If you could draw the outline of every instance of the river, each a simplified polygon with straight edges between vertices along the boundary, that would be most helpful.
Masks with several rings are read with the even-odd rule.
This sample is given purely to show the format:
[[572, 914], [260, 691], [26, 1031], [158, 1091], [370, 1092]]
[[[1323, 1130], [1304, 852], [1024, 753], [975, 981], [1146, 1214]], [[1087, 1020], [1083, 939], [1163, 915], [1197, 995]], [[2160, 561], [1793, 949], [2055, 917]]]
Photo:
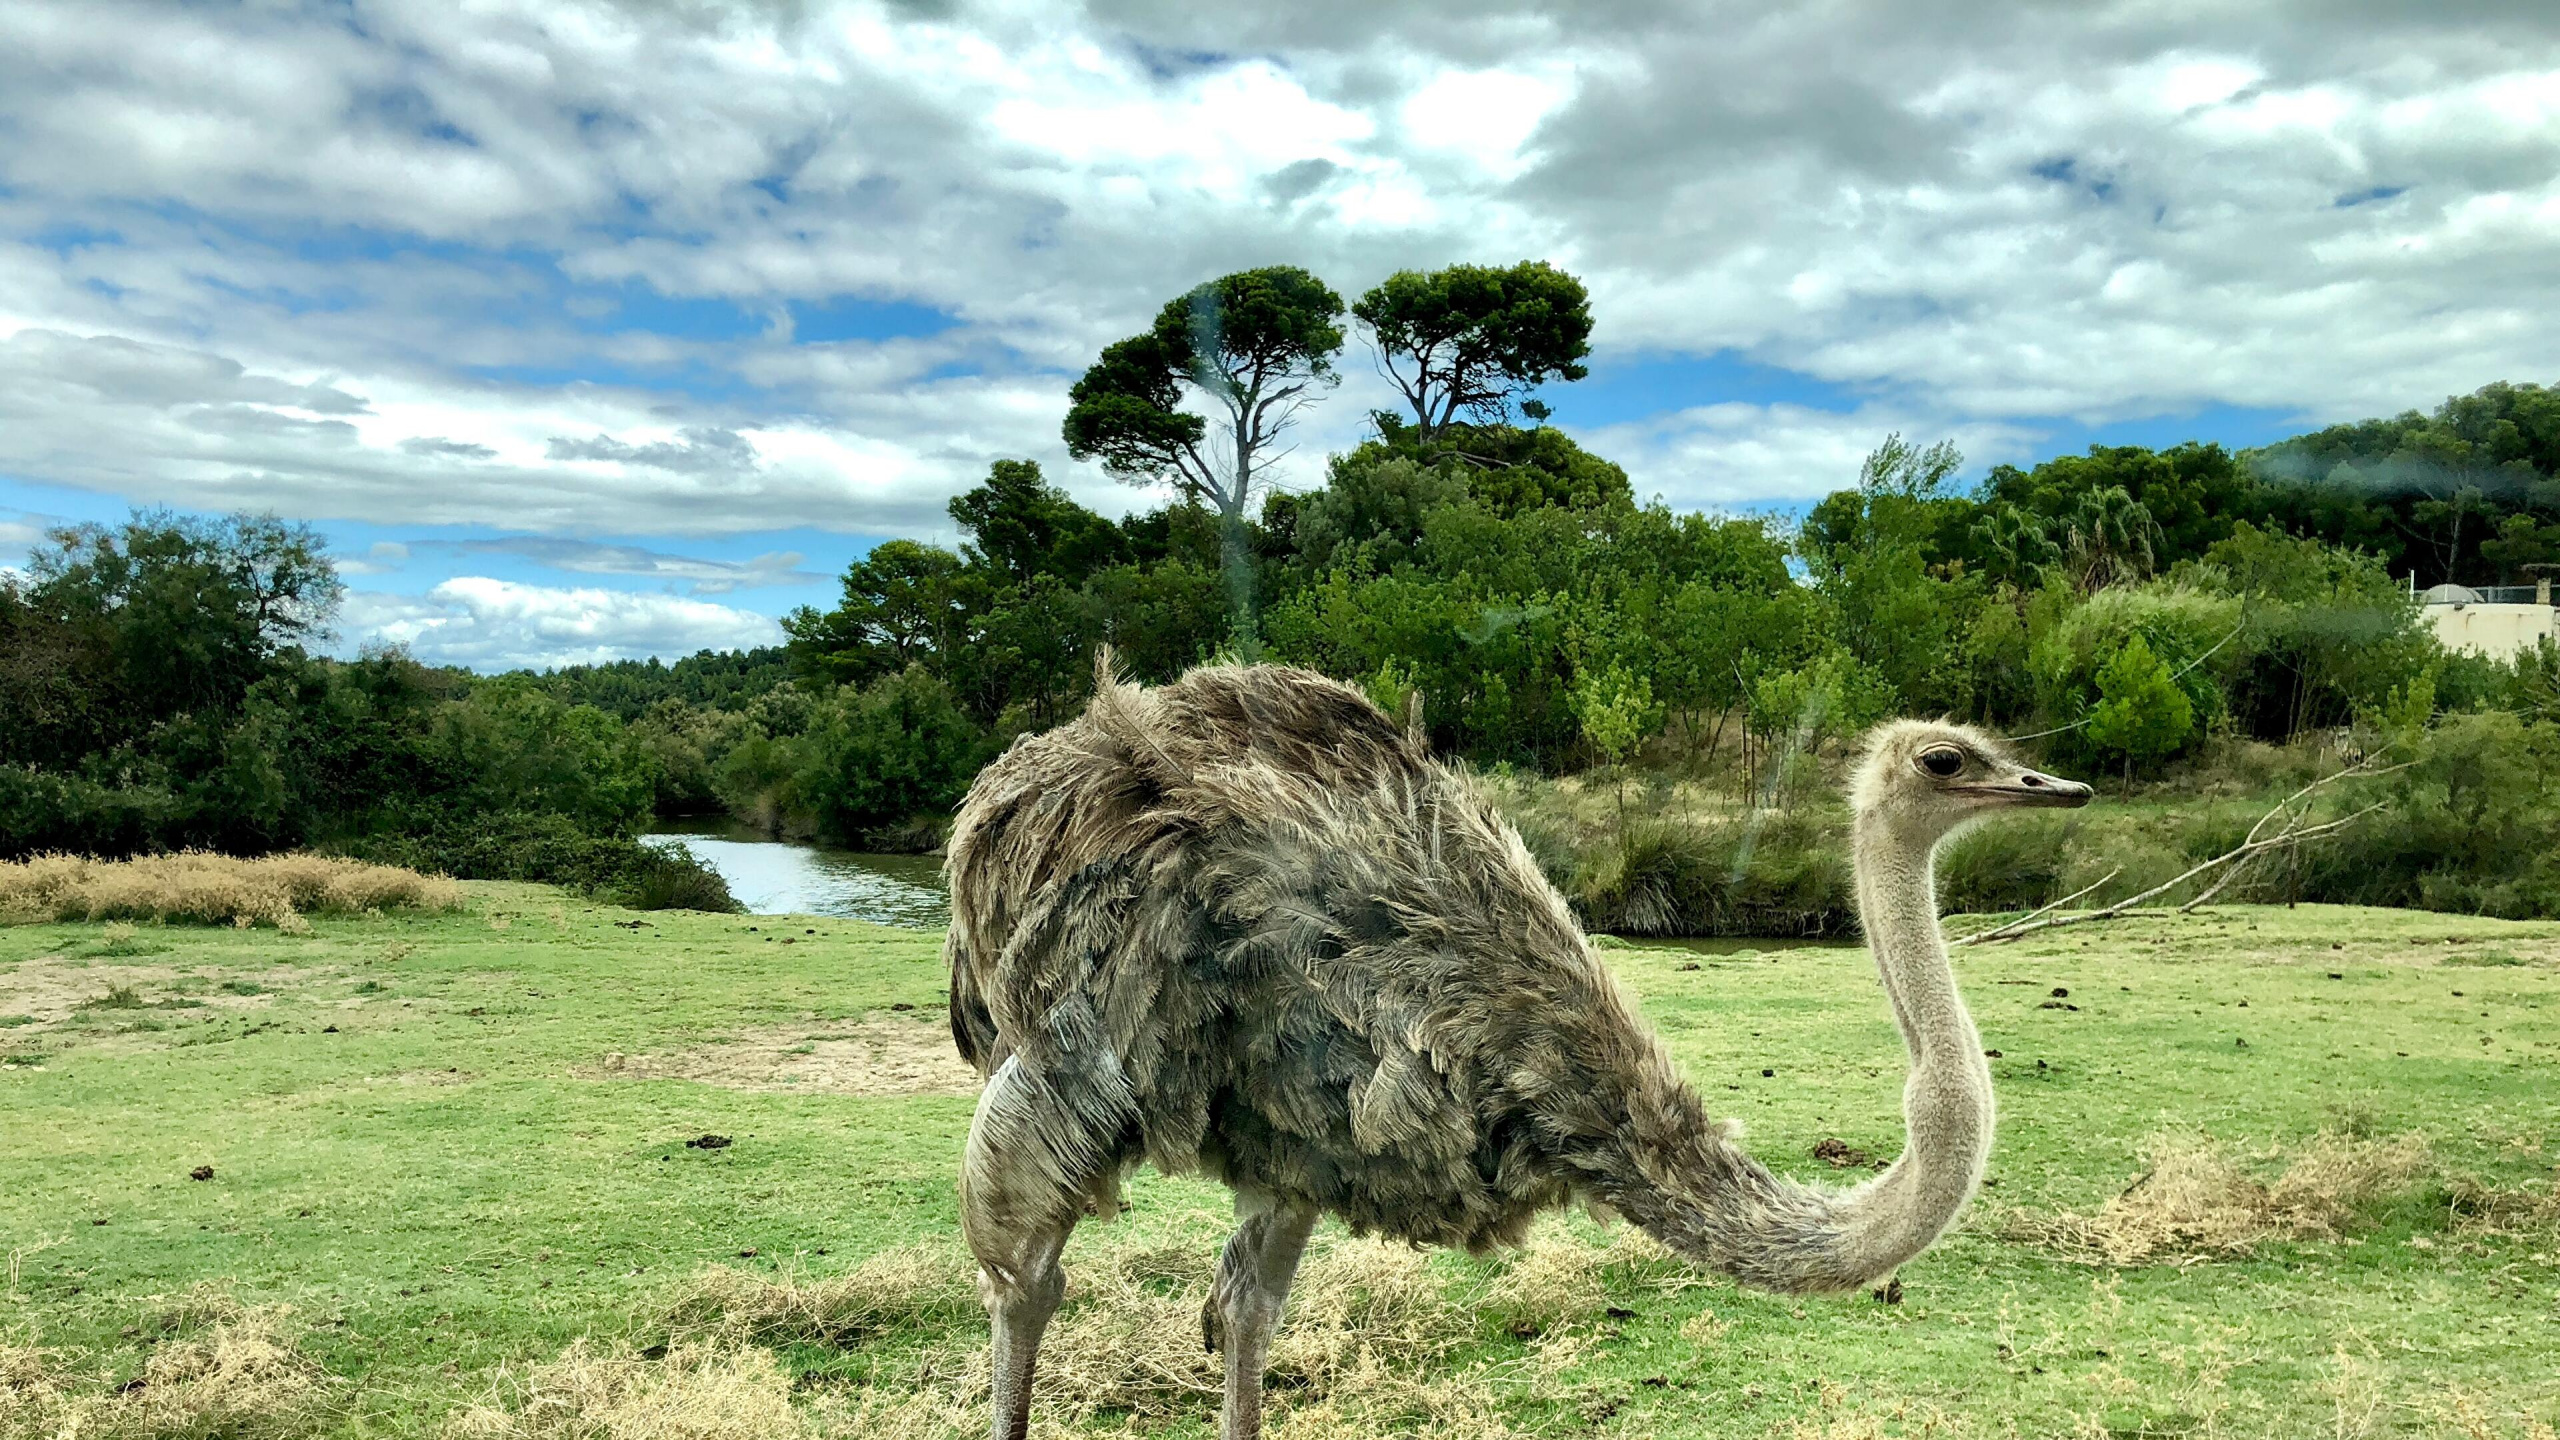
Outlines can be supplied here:
[[641, 837], [644, 844], [683, 845], [724, 878], [734, 896], [752, 913], [842, 916], [894, 927], [938, 932], [947, 926], [950, 912], [938, 856], [870, 854], [769, 839], [751, 828], [708, 820], [690, 828], [671, 828]]

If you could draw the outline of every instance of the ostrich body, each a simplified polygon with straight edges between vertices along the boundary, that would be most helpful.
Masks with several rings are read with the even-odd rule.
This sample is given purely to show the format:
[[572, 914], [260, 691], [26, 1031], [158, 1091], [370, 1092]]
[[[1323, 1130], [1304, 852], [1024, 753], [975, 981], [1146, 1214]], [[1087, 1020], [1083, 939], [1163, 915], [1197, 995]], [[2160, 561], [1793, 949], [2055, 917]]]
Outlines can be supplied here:
[[1519, 1240], [1537, 1212], [1580, 1200], [1616, 1211], [1691, 1261], [1779, 1291], [1845, 1290], [1883, 1279], [1951, 1226], [1979, 1182], [1994, 1128], [1989, 1071], [1945, 954], [1930, 887], [1934, 846], [1965, 821], [1998, 806], [2085, 804], [2088, 788], [2025, 770], [1982, 733], [1903, 721], [1878, 731], [1854, 787], [1858, 903], [1910, 1060], [1905, 1154], [1853, 1190], [1810, 1188], [1774, 1176], [1707, 1115], [1508, 824], [1359, 691], [1298, 669], [1210, 665], [1153, 691], [1113, 682], [1106, 663], [1081, 719], [1017, 744], [975, 781], [949, 841], [951, 1016], [959, 1051], [989, 1079], [969, 1134], [960, 1183], [961, 1217], [993, 1324], [993, 1431], [998, 1440], [1026, 1435], [1035, 1354], [1064, 1290], [1059, 1253], [1081, 1215], [1117, 1211], [1120, 1178], [1138, 1162], [1217, 1177], [1235, 1190], [1241, 1225], [1225, 1248], [1203, 1315], [1204, 1339], [1225, 1354], [1226, 1440], [1257, 1436], [1267, 1347], [1311, 1228], [1326, 1213], [1361, 1232], [1478, 1251]]

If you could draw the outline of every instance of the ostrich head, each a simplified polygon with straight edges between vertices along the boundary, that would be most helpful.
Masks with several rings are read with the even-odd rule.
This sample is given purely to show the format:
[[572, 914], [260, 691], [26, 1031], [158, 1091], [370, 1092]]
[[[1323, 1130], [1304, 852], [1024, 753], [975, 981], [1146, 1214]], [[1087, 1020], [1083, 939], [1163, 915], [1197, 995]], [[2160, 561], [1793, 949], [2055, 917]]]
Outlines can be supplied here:
[[1850, 792], [1857, 815], [1902, 833], [1935, 840], [1984, 815], [2006, 807], [2077, 807], [2087, 804], [2093, 793], [2087, 785], [2042, 773], [2018, 761], [2003, 742], [1973, 727], [1945, 722], [1904, 720], [1885, 723], [1870, 734]]

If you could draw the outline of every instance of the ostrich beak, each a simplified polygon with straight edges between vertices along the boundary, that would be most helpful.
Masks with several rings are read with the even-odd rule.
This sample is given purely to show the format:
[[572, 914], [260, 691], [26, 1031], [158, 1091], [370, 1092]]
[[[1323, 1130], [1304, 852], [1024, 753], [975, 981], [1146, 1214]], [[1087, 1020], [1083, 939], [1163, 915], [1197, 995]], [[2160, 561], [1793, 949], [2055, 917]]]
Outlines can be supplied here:
[[2092, 788], [2086, 784], [2030, 770], [2023, 770], [2006, 782], [1980, 787], [1984, 793], [2010, 804], [2042, 808], [2076, 808], [2087, 805], [2093, 796]]

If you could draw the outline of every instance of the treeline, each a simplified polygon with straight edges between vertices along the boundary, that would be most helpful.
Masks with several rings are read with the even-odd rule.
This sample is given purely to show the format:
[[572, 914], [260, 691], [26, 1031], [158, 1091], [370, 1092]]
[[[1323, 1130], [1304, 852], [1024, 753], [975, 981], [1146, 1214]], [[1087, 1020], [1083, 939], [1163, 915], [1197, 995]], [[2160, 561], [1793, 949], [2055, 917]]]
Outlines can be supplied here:
[[[462, 873], [604, 873], [650, 818], [725, 813], [778, 832], [874, 848], [927, 848], [977, 768], [1012, 739], [1076, 713], [1099, 646], [1148, 681], [1221, 656], [1298, 662], [1357, 682], [1390, 707], [1417, 695], [1435, 747], [1495, 775], [1685, 775], [1752, 816], [1821, 805], [1823, 766], [1857, 730], [1890, 713], [1952, 714], [2037, 739], [2057, 763], [2133, 781], [2183, 773], [2233, 745], [2344, 736], [2348, 747], [2428, 747], [2395, 835], [2433, 837], [2384, 867], [2397, 900], [2560, 914], [2560, 775], [2560, 664], [2548, 650], [2508, 665], [2441, 650], [2409, 593], [2436, 581], [2523, 582], [2560, 556], [2560, 391], [2503, 383], [2400, 418], [2333, 427], [2243, 454], [2208, 444], [2099, 448], [1963, 483], [1955, 449], [1886, 439], [1855, 478], [1796, 521], [1683, 513], [1637, 499], [1622, 469], [1547, 423], [1537, 387], [1579, 379], [1591, 320], [1578, 281], [1536, 263], [1398, 275], [1349, 306], [1310, 274], [1283, 266], [1225, 277], [1170, 300], [1149, 330], [1107, 347], [1068, 397], [1068, 449], [1172, 499], [1117, 520], [1078, 504], [1029, 461], [1004, 460], [950, 505], [957, 547], [894, 539], [847, 569], [838, 604], [793, 613], [779, 649], [478, 678], [384, 654], [342, 664], [306, 653], [339, 589], [309, 532], [253, 518], [205, 524], [157, 515], [59, 533], [0, 594], [0, 849], [117, 853], [197, 844], [242, 852], [305, 844], [411, 856]], [[1320, 399], [1355, 331], [1406, 398], [1305, 492], [1273, 493], [1266, 475], [1291, 413]], [[1598, 914], [1633, 852], [1625, 824], [1554, 850]], [[1765, 835], [1819, 830], [1819, 815], [1789, 829], [1754, 819], [1735, 853], [1778, 864]]]
[[594, 704], [566, 702], [531, 677], [474, 678], [386, 652], [343, 663], [307, 653], [338, 601], [342, 587], [316, 536], [308, 528], [245, 515], [209, 522], [150, 512], [119, 527], [81, 526], [55, 531], [21, 576], [0, 578], [0, 859], [55, 852], [110, 856], [201, 847], [244, 855], [311, 846], [464, 875], [571, 883], [640, 904], [730, 908], [719, 879], [690, 861], [634, 843], [656, 806], [658, 766], [640, 734]]

